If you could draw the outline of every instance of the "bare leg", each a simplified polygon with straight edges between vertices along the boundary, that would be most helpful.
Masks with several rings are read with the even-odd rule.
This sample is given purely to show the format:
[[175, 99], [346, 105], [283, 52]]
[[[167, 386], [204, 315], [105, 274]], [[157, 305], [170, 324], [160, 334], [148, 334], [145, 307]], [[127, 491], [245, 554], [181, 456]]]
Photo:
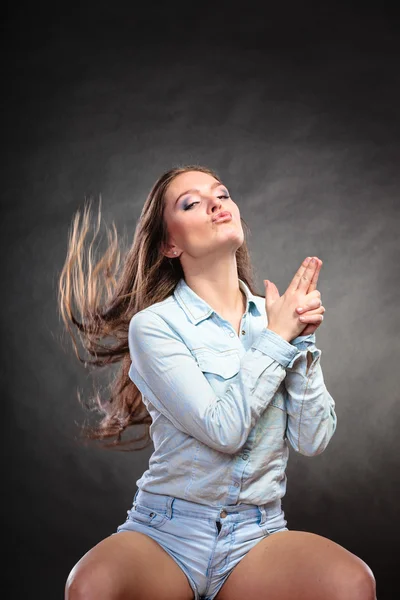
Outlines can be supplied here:
[[254, 600], [376, 600], [376, 592], [375, 579], [369, 566], [361, 559], [338, 544], [322, 536], [307, 532], [290, 530], [278, 532], [267, 537], [257, 544], [235, 567], [214, 600]]
[[138, 532], [121, 532], [107, 538], [99, 543], [82, 557], [72, 570], [67, 580], [65, 592], [65, 600], [193, 600], [194, 594], [186, 576], [179, 566], [167, 552], [150, 537]]

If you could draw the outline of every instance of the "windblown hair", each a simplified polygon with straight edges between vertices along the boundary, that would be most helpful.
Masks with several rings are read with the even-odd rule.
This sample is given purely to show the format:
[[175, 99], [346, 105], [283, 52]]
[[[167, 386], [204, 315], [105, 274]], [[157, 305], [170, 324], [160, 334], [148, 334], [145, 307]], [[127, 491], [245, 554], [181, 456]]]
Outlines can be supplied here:
[[[168, 234], [164, 218], [165, 194], [168, 187], [175, 177], [187, 171], [198, 171], [207, 173], [223, 183], [215, 171], [201, 165], [186, 165], [173, 168], [160, 176], [153, 186], [145, 202], [136, 227], [131, 247], [126, 250], [121, 261], [121, 250], [115, 224], [110, 229], [106, 226], [108, 245], [106, 250], [97, 260], [93, 253], [94, 243], [101, 228], [101, 202], [99, 208], [93, 238], [85, 250], [85, 241], [91, 226], [91, 202], [85, 203], [82, 218], [79, 209], [74, 216], [69, 233], [67, 255], [59, 278], [58, 297], [60, 315], [71, 338], [75, 354], [86, 367], [90, 365], [101, 367], [115, 363], [122, 363], [109, 385], [109, 399], [101, 400], [98, 389], [85, 405], [102, 416], [98, 424], [83, 427], [84, 437], [101, 442], [104, 447], [122, 449], [142, 449], [151, 444], [150, 430], [151, 418], [142, 400], [141, 392], [131, 380], [128, 373], [131, 362], [128, 343], [129, 322], [136, 313], [155, 303], [162, 301], [172, 294], [178, 282], [184, 275], [179, 258], [170, 259], [162, 253], [161, 248], [168, 240]], [[247, 224], [241, 219], [246, 239], [236, 253], [238, 277], [243, 280], [254, 294], [254, 274], [246, 241]], [[123, 440], [122, 435], [126, 428], [133, 425], [145, 427], [142, 437]], [[80, 357], [77, 339], [76, 335], [93, 360]], [[111, 339], [113, 344], [105, 344], [105, 338]], [[139, 448], [135, 447], [140, 441], [145, 443]]]

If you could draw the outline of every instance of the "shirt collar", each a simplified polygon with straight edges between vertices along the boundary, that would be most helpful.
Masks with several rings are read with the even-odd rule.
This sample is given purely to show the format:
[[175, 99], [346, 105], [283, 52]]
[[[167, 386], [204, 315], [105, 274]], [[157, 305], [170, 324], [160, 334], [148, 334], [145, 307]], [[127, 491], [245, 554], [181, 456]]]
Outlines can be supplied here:
[[[187, 284], [183, 277], [181, 278], [175, 288], [173, 296], [188, 318], [192, 323], [197, 324], [217, 312], [209, 306], [210, 305], [197, 295]], [[244, 293], [247, 299], [246, 310], [255, 314], [262, 315], [257, 305], [256, 298], [251, 292], [246, 283], [239, 278], [239, 287]]]

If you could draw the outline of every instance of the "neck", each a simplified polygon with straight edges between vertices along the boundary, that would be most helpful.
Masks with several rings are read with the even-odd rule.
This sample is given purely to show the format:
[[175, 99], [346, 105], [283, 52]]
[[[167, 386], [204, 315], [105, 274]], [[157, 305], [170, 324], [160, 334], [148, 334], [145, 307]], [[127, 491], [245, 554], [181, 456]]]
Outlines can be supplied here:
[[215, 264], [209, 268], [205, 269], [200, 269], [196, 272], [191, 271], [185, 274], [185, 281], [190, 288], [200, 297], [212, 307], [220, 316], [224, 317], [245, 312], [246, 302], [245, 294], [240, 290], [237, 271], [236, 256], [234, 259], [224, 264]]

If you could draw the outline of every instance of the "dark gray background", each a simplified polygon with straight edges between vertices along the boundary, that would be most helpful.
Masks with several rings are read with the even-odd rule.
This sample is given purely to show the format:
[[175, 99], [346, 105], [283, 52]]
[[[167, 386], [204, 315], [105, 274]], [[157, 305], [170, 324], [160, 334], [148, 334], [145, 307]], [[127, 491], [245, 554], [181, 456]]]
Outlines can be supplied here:
[[152, 449], [134, 453], [113, 453], [80, 443], [77, 438], [84, 414], [75, 396], [78, 388], [89, 394], [93, 383], [64, 340], [57, 310], [57, 281], [65, 256], [68, 231], [74, 211], [83, 206], [84, 197], [102, 195], [105, 220], [130, 240], [146, 196], [158, 175], [176, 164], [200, 162], [218, 170], [251, 230], [249, 244], [257, 274], [258, 292], [263, 294], [263, 278], [273, 280], [282, 294], [303, 257], [317, 254], [324, 262], [318, 287], [327, 313], [317, 335], [325, 381], [335, 400], [339, 426], [325, 453], [311, 459], [291, 451], [288, 469], [288, 490], [283, 502], [289, 528], [310, 531], [330, 538], [367, 561], [377, 578], [378, 600], [396, 598], [399, 528], [399, 236], [400, 145], [399, 22], [385, 7], [347, 6], [338, 2], [283, 4], [275, 7], [244, 3], [239, 10], [228, 5], [164, 3], [132, 7], [116, 2], [93, 2], [48, 9], [15, 3], [4, 18], [2, 36], [3, 81], [2, 104], [3, 157], [1, 163], [3, 274], [2, 299], [2, 383], [5, 474], [3, 525], [14, 598], [62, 598], [65, 579], [77, 559], [122, 523]]

